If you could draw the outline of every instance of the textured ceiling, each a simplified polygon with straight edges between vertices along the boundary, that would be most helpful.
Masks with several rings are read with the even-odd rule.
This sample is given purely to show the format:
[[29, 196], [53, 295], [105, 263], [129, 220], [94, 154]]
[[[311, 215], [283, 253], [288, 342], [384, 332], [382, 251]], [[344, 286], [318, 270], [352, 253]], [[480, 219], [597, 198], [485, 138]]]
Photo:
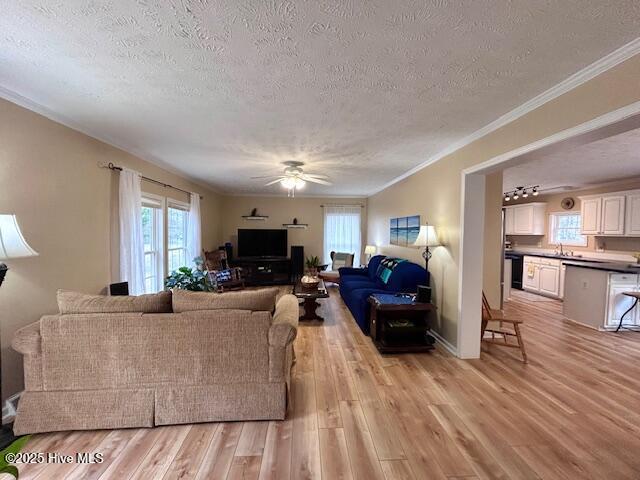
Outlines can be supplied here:
[[519, 186], [540, 185], [543, 190], [557, 190], [561, 187], [569, 187], [580, 188], [621, 180], [635, 178], [640, 176], [640, 128], [628, 132], [550, 154], [504, 170], [503, 175], [503, 181], [504, 191], [510, 191]]
[[265, 188], [248, 177], [279, 171], [279, 162], [294, 159], [308, 162], [308, 170], [331, 175], [334, 187], [312, 186], [307, 193], [356, 195], [369, 193], [450, 145], [636, 37], [640, 1], [517, 0], [421, 1], [395, 0], [166, 0], [160, 1], [0, 0], [0, 85], [39, 104], [97, 135], [228, 192], [278, 192], [278, 186]]

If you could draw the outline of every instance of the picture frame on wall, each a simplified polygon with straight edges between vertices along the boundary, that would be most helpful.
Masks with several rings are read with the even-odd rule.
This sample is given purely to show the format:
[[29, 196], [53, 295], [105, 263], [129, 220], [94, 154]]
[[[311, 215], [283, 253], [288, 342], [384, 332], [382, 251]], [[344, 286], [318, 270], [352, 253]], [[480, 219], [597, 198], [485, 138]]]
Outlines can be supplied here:
[[393, 245], [398, 245], [398, 220], [397, 218], [393, 218], [391, 219], [390, 220], [390, 244]]
[[409, 246], [413, 244], [417, 238], [420, 230], [420, 215], [412, 215], [412, 216], [392, 218], [390, 220], [390, 239], [389, 243], [392, 245], [403, 246]]

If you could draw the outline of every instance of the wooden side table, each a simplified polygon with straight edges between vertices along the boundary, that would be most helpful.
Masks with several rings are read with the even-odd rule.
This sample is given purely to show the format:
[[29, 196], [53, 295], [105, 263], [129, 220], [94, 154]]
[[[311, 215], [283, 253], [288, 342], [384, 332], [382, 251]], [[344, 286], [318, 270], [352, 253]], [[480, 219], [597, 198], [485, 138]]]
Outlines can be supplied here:
[[377, 349], [382, 353], [423, 352], [428, 351], [434, 348], [435, 339], [429, 333], [429, 313], [437, 308], [431, 303], [414, 302], [411, 298], [397, 296], [393, 294], [372, 294], [368, 300], [371, 305], [370, 322], [370, 335]]

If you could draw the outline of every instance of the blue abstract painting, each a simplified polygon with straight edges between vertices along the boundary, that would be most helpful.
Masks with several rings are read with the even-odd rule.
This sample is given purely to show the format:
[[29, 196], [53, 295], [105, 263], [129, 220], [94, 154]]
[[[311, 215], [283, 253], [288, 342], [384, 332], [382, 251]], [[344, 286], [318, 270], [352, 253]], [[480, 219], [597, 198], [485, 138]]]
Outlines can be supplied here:
[[390, 219], [390, 245], [408, 246], [412, 245], [417, 238], [420, 230], [420, 216], [417, 215], [405, 217], [393, 218]]

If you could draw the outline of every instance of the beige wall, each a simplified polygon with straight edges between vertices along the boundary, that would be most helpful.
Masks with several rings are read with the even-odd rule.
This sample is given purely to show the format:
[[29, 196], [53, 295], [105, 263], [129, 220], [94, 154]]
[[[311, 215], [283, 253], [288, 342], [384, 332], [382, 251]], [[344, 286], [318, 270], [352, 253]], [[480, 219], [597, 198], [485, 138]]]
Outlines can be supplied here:
[[[440, 317], [434, 329], [454, 346], [457, 342], [460, 229], [461, 172], [465, 169], [489, 160], [499, 155], [583, 123], [613, 110], [623, 107], [640, 100], [640, 57], [634, 57], [503, 127], [475, 141], [377, 194], [369, 198], [369, 215], [368, 222], [369, 242], [376, 242], [386, 251], [418, 260], [419, 253], [388, 246], [388, 221], [390, 217], [416, 213], [438, 227], [446, 246], [437, 249], [430, 267]], [[487, 245], [487, 249], [499, 249], [500, 245]]]
[[[22, 389], [22, 368], [19, 355], [9, 348], [9, 344], [15, 330], [40, 318], [43, 314], [57, 312], [55, 290], [61, 288], [93, 293], [101, 292], [110, 282], [118, 280], [118, 267], [117, 214], [117, 190], [118, 174], [98, 167], [98, 163], [113, 162], [139, 171], [145, 175], [190, 191], [202, 193], [203, 246], [213, 246], [219, 244], [219, 196], [212, 191], [194, 184], [142, 160], [9, 102], [0, 99], [0, 213], [15, 213], [28, 243], [39, 253], [38, 257], [6, 261], [10, 269], [0, 291], [0, 321], [2, 345], [2, 385], [4, 397]], [[143, 190], [174, 197], [179, 200], [187, 199], [179, 192], [143, 182]]]
[[[623, 182], [605, 186], [550, 195], [540, 195], [534, 198], [520, 199], [516, 201], [504, 202], [504, 205], [515, 205], [533, 202], [546, 202], [547, 220], [545, 224], [545, 236], [509, 236], [514, 247], [530, 247], [555, 248], [557, 245], [549, 243], [549, 225], [548, 216], [552, 213], [572, 211], [580, 212], [581, 206], [579, 196], [605, 193], [636, 189], [640, 189], [640, 178], [627, 182]], [[597, 250], [609, 253], [621, 254], [634, 253], [640, 251], [640, 237], [598, 237], [587, 235], [588, 242], [586, 247], [576, 246], [565, 246], [566, 250], [583, 252], [587, 255]], [[572, 210], [565, 210], [560, 206], [562, 199], [570, 197], [576, 201]]]
[[[354, 204], [363, 205], [362, 214], [362, 249], [364, 250], [366, 235], [366, 221], [367, 215], [365, 198], [327, 198], [303, 197], [287, 198], [283, 190], [283, 196], [222, 196], [222, 242], [230, 241], [234, 247], [234, 255], [237, 254], [237, 228], [266, 228], [276, 229], [283, 228], [283, 223], [292, 223], [293, 218], [297, 218], [299, 223], [308, 223], [308, 229], [288, 229], [288, 246], [294, 245], [303, 245], [305, 249], [305, 256], [318, 255], [322, 261], [324, 228], [323, 211], [321, 204], [334, 204], [349, 205]], [[270, 216], [266, 221], [252, 221], [242, 218], [243, 214], [248, 216], [253, 208], [257, 208], [259, 214]]]
[[502, 245], [503, 241], [502, 232], [502, 188], [503, 176], [501, 171], [486, 176], [485, 195], [485, 223], [484, 238], [483, 275], [483, 289], [492, 308], [499, 308], [501, 300], [501, 277], [503, 258], [503, 254]]

